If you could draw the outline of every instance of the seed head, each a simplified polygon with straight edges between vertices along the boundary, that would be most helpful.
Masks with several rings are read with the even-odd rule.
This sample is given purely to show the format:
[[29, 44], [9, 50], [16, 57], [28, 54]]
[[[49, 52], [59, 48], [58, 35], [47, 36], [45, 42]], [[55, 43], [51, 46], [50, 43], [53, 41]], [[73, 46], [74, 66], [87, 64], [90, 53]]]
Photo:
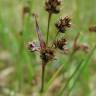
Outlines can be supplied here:
[[59, 32], [63, 33], [67, 30], [66, 29], [71, 27], [71, 23], [70, 22], [71, 20], [69, 16], [65, 16], [67, 17], [61, 17], [57, 22], [55, 25]]
[[59, 7], [61, 3], [61, 0], [46, 0], [45, 5], [45, 9], [48, 13], [52, 13], [56, 14], [60, 12], [60, 8]]
[[44, 48], [46, 49], [42, 49], [40, 52], [40, 56], [42, 60], [42, 63], [43, 61], [45, 65], [47, 63], [54, 58], [54, 50], [51, 49], [53, 48]]
[[64, 46], [68, 43], [67, 42], [65, 38], [62, 38], [59, 40], [54, 41], [54, 45], [56, 49], [57, 48], [61, 50], [64, 50]]

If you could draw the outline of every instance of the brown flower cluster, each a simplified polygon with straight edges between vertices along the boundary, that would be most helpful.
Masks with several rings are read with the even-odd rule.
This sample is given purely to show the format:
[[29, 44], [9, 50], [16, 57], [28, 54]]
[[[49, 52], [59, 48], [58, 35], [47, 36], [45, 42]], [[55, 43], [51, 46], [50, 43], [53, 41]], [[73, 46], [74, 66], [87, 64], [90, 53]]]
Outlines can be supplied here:
[[57, 48], [61, 50], [64, 50], [64, 48], [67, 43], [66, 39], [64, 38], [62, 38], [59, 40], [54, 41], [54, 45], [56, 49]]
[[40, 51], [40, 56], [43, 63], [44, 64], [46, 64], [50, 61], [54, 59], [54, 50], [51, 48], [45, 48], [41, 50]]
[[58, 30], [58, 32], [64, 33], [67, 29], [68, 28], [72, 27], [71, 26], [71, 22], [70, 24], [71, 18], [68, 16], [64, 17], [61, 17], [57, 22], [55, 25]]
[[46, 0], [45, 5], [45, 9], [48, 13], [52, 13], [56, 14], [60, 12], [60, 8], [59, 7], [61, 3], [61, 0]]

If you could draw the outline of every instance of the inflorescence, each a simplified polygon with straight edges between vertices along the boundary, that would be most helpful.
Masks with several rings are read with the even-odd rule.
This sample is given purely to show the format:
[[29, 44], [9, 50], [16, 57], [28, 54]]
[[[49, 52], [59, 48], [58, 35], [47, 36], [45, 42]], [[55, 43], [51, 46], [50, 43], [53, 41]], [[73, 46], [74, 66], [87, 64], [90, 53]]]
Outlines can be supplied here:
[[[56, 49], [58, 49], [62, 51], [66, 50], [67, 41], [64, 37], [57, 39], [55, 37], [55, 40], [51, 41], [52, 46], [49, 45], [51, 44], [47, 45], [44, 39], [41, 31], [40, 30], [39, 25], [38, 23], [36, 14], [34, 13], [33, 17], [34, 15], [35, 19], [36, 29], [37, 36], [38, 34], [38, 39], [39, 45], [32, 41], [33, 42], [28, 42], [28, 46], [27, 44], [28, 50], [30, 50], [32, 52], [36, 51], [39, 52], [42, 63], [42, 75], [45, 75], [44, 74], [45, 65], [49, 62], [53, 60], [56, 54]], [[66, 17], [61, 17], [55, 24], [54, 26], [56, 27], [58, 34], [61, 34], [62, 32], [64, 35], [67, 30], [68, 29], [71, 27], [71, 20], [70, 16], [64, 16]], [[61, 0], [46, 0], [45, 3], [45, 10], [50, 14], [56, 14], [60, 12], [60, 10]], [[73, 44], [72, 49], [73, 47], [73, 51], [76, 51], [82, 49], [83, 51], [87, 51], [88, 50], [88, 46], [86, 44], [86, 46], [83, 44], [79, 45], [77, 42], [77, 38], [78, 39], [80, 34], [79, 34], [74, 41]], [[29, 12], [29, 8], [27, 7], [25, 7], [23, 11], [25, 12], [23, 13]], [[45, 83], [44, 82], [44, 77], [42, 76], [42, 83]], [[42, 92], [44, 88], [43, 89], [44, 85], [44, 84], [42, 84]], [[92, 28], [88, 29], [91, 30], [92, 30]], [[96, 29], [95, 27], [94, 29]], [[49, 28], [49, 25], [48, 26]]]

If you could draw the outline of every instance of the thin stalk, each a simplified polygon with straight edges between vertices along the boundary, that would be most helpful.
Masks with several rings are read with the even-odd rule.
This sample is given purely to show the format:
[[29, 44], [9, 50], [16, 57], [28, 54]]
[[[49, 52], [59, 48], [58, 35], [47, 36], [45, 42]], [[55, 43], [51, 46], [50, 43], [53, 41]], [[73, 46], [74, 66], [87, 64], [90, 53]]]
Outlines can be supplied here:
[[47, 46], [48, 44], [49, 35], [50, 23], [51, 19], [52, 15], [53, 14], [49, 13], [48, 20], [48, 24], [47, 31], [46, 44]]
[[44, 91], [44, 84], [45, 72], [45, 66], [47, 65], [43, 64], [42, 65], [42, 74], [41, 79], [42, 77], [41, 84], [41, 93], [45, 92]]
[[59, 34], [59, 32], [57, 32], [55, 38], [53, 39], [53, 43], [52, 42], [51, 48], [52, 48], [54, 44], [53, 44], [56, 39]]
[[57, 36], [59, 35], [59, 31], [57, 31], [56, 35], [53, 41], [56, 40]]

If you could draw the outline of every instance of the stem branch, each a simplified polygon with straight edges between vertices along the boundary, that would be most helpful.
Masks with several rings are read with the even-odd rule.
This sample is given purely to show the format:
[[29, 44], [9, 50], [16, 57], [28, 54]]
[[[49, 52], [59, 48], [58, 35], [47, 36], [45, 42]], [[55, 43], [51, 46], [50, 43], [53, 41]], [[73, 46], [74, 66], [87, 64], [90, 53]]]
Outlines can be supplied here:
[[47, 31], [46, 44], [47, 46], [48, 44], [49, 35], [50, 23], [52, 14], [50, 13], [49, 12], [48, 20], [48, 24]]

